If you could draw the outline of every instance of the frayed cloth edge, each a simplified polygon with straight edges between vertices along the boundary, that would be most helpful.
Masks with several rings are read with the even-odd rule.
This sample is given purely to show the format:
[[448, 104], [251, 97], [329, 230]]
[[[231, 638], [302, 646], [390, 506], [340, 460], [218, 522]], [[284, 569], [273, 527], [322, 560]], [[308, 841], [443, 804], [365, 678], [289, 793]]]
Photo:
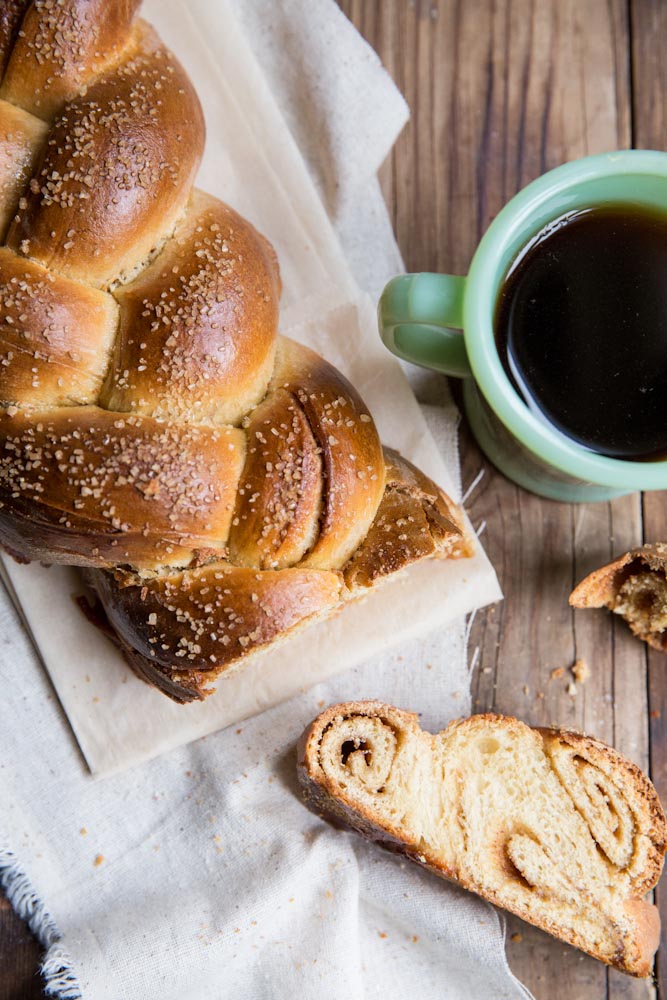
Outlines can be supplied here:
[[82, 994], [70, 955], [60, 943], [60, 935], [55, 922], [35, 892], [15, 853], [8, 846], [0, 845], [0, 885], [17, 915], [26, 922], [45, 950], [41, 964], [40, 971], [44, 979], [44, 991], [46, 995], [54, 997], [58, 1000], [81, 1000]]

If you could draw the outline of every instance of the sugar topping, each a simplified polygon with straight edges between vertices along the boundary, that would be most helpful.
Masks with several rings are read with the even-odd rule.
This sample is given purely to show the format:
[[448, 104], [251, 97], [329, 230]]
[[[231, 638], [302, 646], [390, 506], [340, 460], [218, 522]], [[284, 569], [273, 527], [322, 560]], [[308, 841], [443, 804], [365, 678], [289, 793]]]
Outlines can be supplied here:
[[203, 142], [199, 104], [181, 67], [150, 31], [107, 18], [103, 0], [66, 4], [56, 0], [36, 0], [16, 40], [23, 58], [40, 68], [30, 109], [51, 124], [27, 190], [19, 194], [6, 249], [0, 250], [0, 505], [7, 516], [33, 520], [46, 558], [85, 557], [91, 564], [135, 567], [118, 591], [136, 603], [130, 615], [142, 624], [150, 657], [173, 667], [208, 669], [234, 650], [243, 654], [339, 599], [340, 569], [368, 531], [384, 489], [384, 462], [374, 423], [353, 388], [330, 365], [302, 346], [280, 338], [276, 361], [278, 271], [271, 249], [249, 224], [213, 198], [196, 193], [185, 208]]

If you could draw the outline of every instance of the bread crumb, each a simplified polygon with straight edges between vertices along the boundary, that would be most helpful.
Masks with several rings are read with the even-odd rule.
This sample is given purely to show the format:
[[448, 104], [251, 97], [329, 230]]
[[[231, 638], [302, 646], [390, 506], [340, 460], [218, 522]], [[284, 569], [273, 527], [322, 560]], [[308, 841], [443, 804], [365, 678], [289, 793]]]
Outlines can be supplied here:
[[577, 695], [577, 688], [575, 682], [569, 682], [567, 689], [567, 694], [573, 697]]
[[650, 713], [650, 718], [655, 719], [660, 719], [661, 717], [661, 711], [659, 710], [652, 710]]
[[570, 669], [575, 681], [578, 683], [583, 684], [589, 679], [591, 672], [586, 660], [582, 658], [578, 658]]
[[419, 937], [416, 935], [412, 935], [412, 941], [413, 943], [417, 943], [419, 941]]
[[528, 696], [530, 692], [529, 686], [527, 685], [523, 685], [523, 691], [524, 695]]
[[564, 676], [565, 672], [565, 667], [557, 667], [552, 670], [550, 674], [550, 680], [556, 680], [560, 679]]
[[83, 836], [87, 835], [87, 828], [83, 827], [82, 827], [79, 832], [81, 833], [79, 834]]
[[94, 867], [98, 867], [105, 861], [105, 857], [101, 854], [97, 854], [94, 859], [93, 863]]
[[384, 932], [380, 932], [379, 930], [378, 935], [381, 939], [385, 939], [387, 938], [387, 934]]
[[514, 943], [520, 943], [523, 941], [523, 937], [521, 933], [517, 932], [516, 932], [511, 935], [511, 941]]

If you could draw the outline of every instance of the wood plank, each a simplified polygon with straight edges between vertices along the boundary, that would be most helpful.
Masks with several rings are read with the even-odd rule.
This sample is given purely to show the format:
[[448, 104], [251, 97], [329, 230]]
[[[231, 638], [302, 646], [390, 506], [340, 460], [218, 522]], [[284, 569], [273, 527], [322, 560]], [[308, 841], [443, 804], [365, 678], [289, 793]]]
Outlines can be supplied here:
[[[667, 37], [667, 5], [661, 0], [633, 0], [631, 10], [633, 86], [633, 144], [638, 148], [667, 149], [667, 68], [664, 57], [664, 41]], [[648, 692], [650, 723], [651, 773], [661, 799], [667, 802], [667, 664], [663, 655], [648, 651]], [[667, 506], [664, 493], [646, 493], [643, 502], [644, 528], [644, 541], [667, 540]], [[656, 889], [656, 899], [661, 915], [662, 928], [661, 943], [657, 961], [657, 979], [660, 997], [667, 997], [667, 888], [664, 884]]]
[[630, 144], [626, 0], [588, 0], [585, 5], [575, 1], [529, 0], [495, 3], [490, 0], [454, 0], [438, 3], [425, 0], [340, 0], [340, 7], [375, 48], [411, 107], [412, 120], [400, 137], [382, 176], [400, 247], [409, 269], [464, 272], [481, 234], [505, 202], [526, 183], [550, 167], [579, 155]]
[[664, 56], [664, 46], [667, 35], [667, 5], [661, 0], [632, 0], [631, 13], [633, 95], [633, 145], [637, 148], [648, 148], [667, 149], [667, 67]]
[[[412, 119], [398, 143], [383, 174], [383, 186], [407, 269], [465, 272], [479, 237], [505, 202], [528, 181], [566, 159], [631, 145], [628, 10], [625, 0], [566, 0], [430, 2], [342, 0], [341, 6], [378, 52], [412, 107]], [[602, 612], [572, 612], [566, 600], [577, 580], [622, 549], [641, 542], [643, 509], [637, 495], [606, 504], [571, 506], [544, 501], [515, 488], [483, 459], [464, 427], [462, 442], [463, 484], [472, 482], [481, 467], [486, 473], [468, 503], [474, 525], [486, 523], [483, 539], [507, 594], [504, 603], [475, 616], [469, 652], [477, 661], [473, 682], [475, 708], [513, 713], [534, 724], [566, 724], [593, 732], [617, 746], [644, 767], [649, 763], [645, 652], [621, 624]], [[518, 921], [509, 920], [508, 955], [513, 969], [541, 1000], [647, 997], [652, 987], [620, 975]], [[571, 695], [569, 668], [577, 656], [586, 658], [592, 670], [590, 680]]]

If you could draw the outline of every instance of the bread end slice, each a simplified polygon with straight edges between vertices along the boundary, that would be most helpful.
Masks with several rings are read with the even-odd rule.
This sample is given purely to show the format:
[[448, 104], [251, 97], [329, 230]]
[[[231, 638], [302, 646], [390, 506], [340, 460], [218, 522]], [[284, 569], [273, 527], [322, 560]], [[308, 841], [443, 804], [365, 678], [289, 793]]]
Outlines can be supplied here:
[[667, 650], [667, 543], [652, 543], [627, 552], [612, 562], [594, 571], [578, 584], [570, 596], [569, 603], [575, 608], [596, 608], [605, 607], [624, 618], [634, 634], [651, 646], [661, 651]]
[[373, 701], [336, 705], [323, 712], [302, 735], [298, 753], [299, 779], [308, 807], [415, 861], [620, 970], [639, 977], [650, 976], [660, 928], [657, 909], [642, 898], [659, 880], [667, 841], [665, 817], [653, 785], [637, 767], [603, 742], [567, 730], [533, 729], [509, 716], [481, 715], [455, 721], [436, 736], [422, 730], [415, 714]]

